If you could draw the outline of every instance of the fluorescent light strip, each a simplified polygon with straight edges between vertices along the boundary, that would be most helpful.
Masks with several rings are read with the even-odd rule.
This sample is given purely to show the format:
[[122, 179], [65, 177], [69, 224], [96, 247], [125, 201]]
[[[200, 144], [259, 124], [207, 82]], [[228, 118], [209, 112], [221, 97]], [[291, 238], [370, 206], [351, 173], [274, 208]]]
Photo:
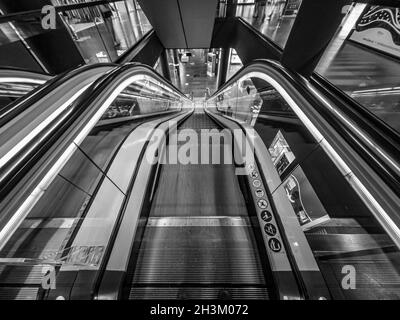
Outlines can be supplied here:
[[76, 93], [66, 102], [62, 105], [56, 110], [48, 117], [37, 126], [26, 136], [20, 141], [8, 152], [0, 159], [0, 169], [8, 162], [21, 150], [30, 142], [50, 123], [58, 116], [76, 100], [91, 84], [88, 84]]
[[14, 77], [0, 77], [0, 83], [26, 83], [43, 84], [47, 81], [44, 80], [34, 79], [30, 78]]
[[[316, 127], [281, 85], [271, 77], [261, 72], [251, 72], [242, 78], [260, 78], [271, 84], [283, 97], [310, 132], [321, 144], [321, 145], [341, 172], [348, 172], [347, 177], [351, 175], [354, 182], [350, 184], [363, 201], [370, 209], [378, 220], [383, 224], [385, 228], [391, 236], [392, 240], [400, 247], [400, 230], [383, 208], [358, 178], [353, 173], [345, 162], [330, 144], [323, 136]], [[311, 87], [310, 88], [316, 94], [333, 110], [332, 106], [320, 95]]]

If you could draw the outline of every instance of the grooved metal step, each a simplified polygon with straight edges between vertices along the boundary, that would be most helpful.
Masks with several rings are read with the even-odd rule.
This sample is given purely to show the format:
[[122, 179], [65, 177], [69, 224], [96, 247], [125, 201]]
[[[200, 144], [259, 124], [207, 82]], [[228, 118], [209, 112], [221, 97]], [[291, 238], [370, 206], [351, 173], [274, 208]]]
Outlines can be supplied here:
[[211, 288], [197, 287], [171, 288], [159, 287], [149, 287], [141, 288], [135, 287], [130, 290], [129, 299], [135, 300], [144, 299], [158, 299], [162, 300], [183, 299], [261, 299], [265, 300], [269, 299], [268, 288], [259, 288], [249, 287], [243, 288], [209, 287]]

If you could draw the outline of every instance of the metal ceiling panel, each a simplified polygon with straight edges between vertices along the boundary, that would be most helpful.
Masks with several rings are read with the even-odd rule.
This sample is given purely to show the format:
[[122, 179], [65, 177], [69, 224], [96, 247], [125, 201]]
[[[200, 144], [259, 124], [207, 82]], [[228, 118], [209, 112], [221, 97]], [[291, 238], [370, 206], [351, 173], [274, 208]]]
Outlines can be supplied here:
[[178, 48], [209, 48], [211, 43], [212, 35], [215, 21], [217, 4], [218, 0], [138, 0], [155, 31], [165, 48], [169, 49]]

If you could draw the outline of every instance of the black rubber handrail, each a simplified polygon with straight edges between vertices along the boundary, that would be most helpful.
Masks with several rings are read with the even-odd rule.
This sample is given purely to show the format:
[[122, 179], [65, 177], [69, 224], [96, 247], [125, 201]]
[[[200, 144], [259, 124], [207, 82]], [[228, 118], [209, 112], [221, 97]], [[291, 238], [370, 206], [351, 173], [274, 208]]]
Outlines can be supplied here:
[[73, 78], [89, 70], [104, 67], [116, 67], [118, 64], [108, 63], [103, 64], [99, 64], [87, 65], [66, 72], [49, 80], [42, 85], [40, 85], [29, 93], [21, 98], [10, 104], [0, 109], [0, 127], [1, 127], [11, 120], [13, 119], [31, 106], [39, 101], [54, 90], [60, 85]]
[[48, 76], [49, 78], [54, 76], [43, 71], [40, 71], [30, 70], [20, 67], [16, 66], [12, 66], [0, 65], [0, 70], [9, 71], [13, 71], [24, 72], [32, 74], [36, 74], [42, 76]]
[[[257, 60], [252, 63], [242, 68], [215, 93], [209, 99], [214, 98], [240, 78], [251, 72], [271, 73], [272, 72], [282, 77], [301, 94], [304, 99], [325, 119], [330, 123], [346, 142], [351, 145], [361, 158], [363, 158], [390, 188], [398, 195], [400, 195], [400, 178], [396, 169], [386, 158], [351, 129], [348, 124], [341, 119], [326, 108], [321, 108], [321, 99], [307, 86], [310, 84], [306, 79], [291, 71], [285, 68], [278, 61], [264, 60]], [[371, 121], [372, 116], [365, 113], [357, 113], [356, 123], [373, 139], [391, 159], [397, 159], [400, 152], [399, 141], [395, 132], [385, 129], [382, 124], [376, 127], [371, 123], [378, 123], [378, 120]], [[351, 109], [355, 102], [350, 105], [351, 98], [345, 99], [341, 95], [342, 101], [334, 93], [330, 93], [329, 98], [331, 98], [334, 106], [339, 108], [346, 114]], [[325, 90], [329, 93], [329, 88]], [[337, 107], [334, 103], [339, 103]], [[361, 105], [357, 108], [363, 108]], [[355, 117], [354, 113], [351, 117]]]
[[71, 105], [68, 109], [68, 117], [64, 118], [65, 114], [61, 114], [55, 119], [23, 149], [19, 152], [6, 164], [1, 168], [0, 175], [0, 199], [3, 199], [38, 161], [57, 141], [62, 135], [74, 126], [74, 122], [88, 110], [92, 107], [92, 103], [104, 95], [104, 91], [122, 74], [129, 71], [151, 76], [161, 82], [183, 98], [189, 100], [185, 95], [166, 80], [149, 66], [137, 63], [130, 63], [115, 68], [98, 79], [84, 92]]

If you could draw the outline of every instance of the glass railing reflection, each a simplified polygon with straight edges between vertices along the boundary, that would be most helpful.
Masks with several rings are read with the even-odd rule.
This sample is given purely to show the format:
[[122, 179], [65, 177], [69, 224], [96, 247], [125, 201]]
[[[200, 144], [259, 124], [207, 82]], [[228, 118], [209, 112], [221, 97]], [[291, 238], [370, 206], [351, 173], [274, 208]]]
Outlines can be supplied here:
[[238, 2], [237, 7], [236, 16], [241, 17], [262, 33], [264, 35], [282, 48], [284, 48], [295, 20], [298, 11], [301, 5], [301, 0], [281, 0], [255, 1], [243, 1]]
[[140, 8], [136, 2], [127, 0], [108, 3], [89, 7], [63, 11], [60, 15], [72, 37], [84, 58], [86, 63], [109, 62], [114, 61], [142, 38], [147, 31], [151, 30], [151, 26]]
[[[54, 27], [47, 29], [42, 26], [43, 15], [40, 9], [11, 16], [8, 21], [0, 23], [0, 44], [4, 53], [18, 51], [29, 51], [22, 61], [14, 62], [13, 57], [7, 57], [6, 65], [17, 65], [26, 69], [49, 73], [55, 73], [41, 61], [52, 57], [43, 57], [42, 47], [44, 42], [52, 41], [50, 36], [43, 38], [43, 34], [54, 34], [59, 38], [61, 33], [73, 40], [83, 59], [86, 64], [113, 62], [125, 52], [143, 38], [146, 33], [152, 29], [151, 25], [136, 0], [129, 0], [113, 1], [103, 4], [89, 3], [91, 2], [79, 3], [72, 1], [61, 1], [55, 0], [51, 2], [56, 8], [56, 22]], [[7, 16], [7, 12], [0, 11], [0, 14]], [[52, 43], [46, 43], [51, 47]]]

